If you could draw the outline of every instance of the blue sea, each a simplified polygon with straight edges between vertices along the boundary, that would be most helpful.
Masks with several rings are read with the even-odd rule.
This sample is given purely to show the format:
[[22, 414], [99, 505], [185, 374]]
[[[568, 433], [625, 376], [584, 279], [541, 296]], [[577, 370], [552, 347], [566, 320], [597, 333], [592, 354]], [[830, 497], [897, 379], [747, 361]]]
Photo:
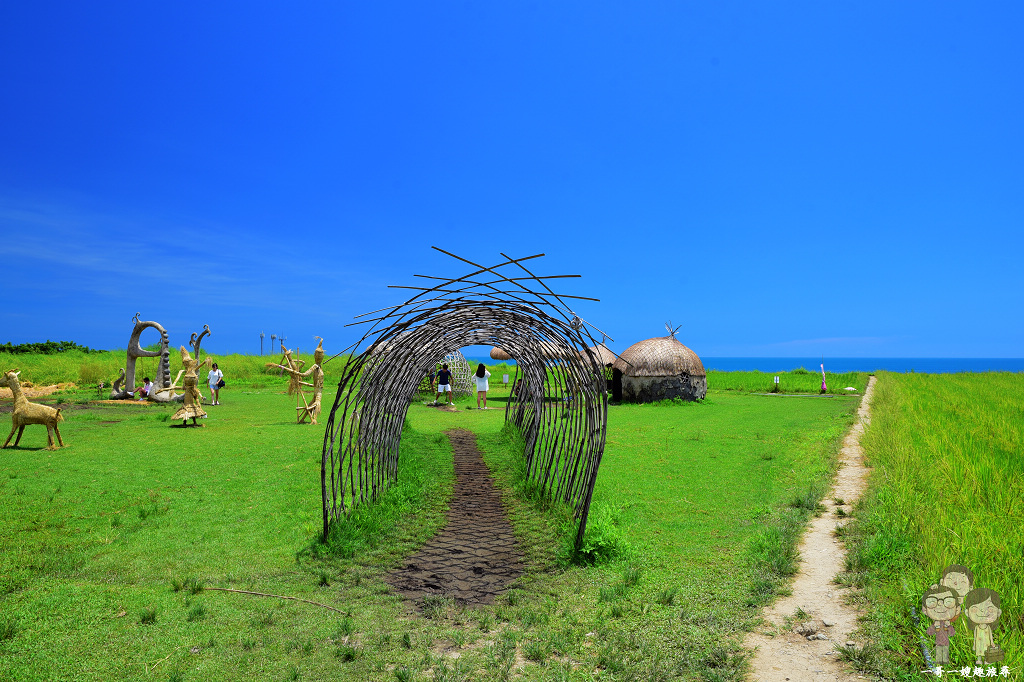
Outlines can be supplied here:
[[[826, 372], [841, 373], [856, 371], [871, 372], [878, 370], [906, 373], [948, 373], [997, 371], [1024, 372], [1024, 358], [861, 358], [825, 357], [823, 361], [821, 356], [812, 358], [782, 357], [701, 357], [702, 362], [706, 370], [733, 371], [752, 371], [757, 370], [769, 373], [790, 371], [800, 367], [817, 372], [824, 361]], [[487, 365], [497, 364], [491, 358], [466, 358], [474, 364], [481, 362]], [[512, 360], [508, 365], [515, 365]]]
[[704, 368], [725, 371], [749, 371], [758, 370], [771, 373], [803, 368], [813, 371], [819, 371], [823, 361], [826, 372], [841, 373], [857, 371], [868, 372], [879, 370], [906, 373], [948, 373], [997, 371], [1024, 372], [1024, 358], [829, 358], [819, 358], [740, 358], [702, 357]]

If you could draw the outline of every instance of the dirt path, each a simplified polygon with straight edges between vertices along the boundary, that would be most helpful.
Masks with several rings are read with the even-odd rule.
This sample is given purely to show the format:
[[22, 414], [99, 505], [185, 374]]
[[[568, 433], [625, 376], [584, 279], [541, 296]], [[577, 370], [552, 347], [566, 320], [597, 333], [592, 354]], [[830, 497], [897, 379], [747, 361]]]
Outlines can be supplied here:
[[477, 447], [475, 434], [464, 430], [453, 430], [446, 432], [453, 446], [456, 480], [445, 527], [416, 553], [407, 559], [404, 566], [391, 572], [385, 579], [397, 592], [421, 605], [423, 597], [432, 594], [452, 597], [460, 604], [490, 604], [523, 570], [522, 559], [498, 491]]
[[[823, 501], [826, 511], [812, 521], [801, 542], [799, 571], [793, 582], [791, 596], [783, 598], [764, 611], [765, 626], [747, 636], [743, 645], [749, 649], [756, 648], [752, 664], [751, 679], [766, 682], [845, 682], [859, 679], [857, 674], [849, 672], [840, 660], [835, 647], [855, 642], [852, 638], [857, 625], [858, 611], [843, 602], [847, 590], [833, 583], [833, 577], [844, 570], [845, 548], [832, 533], [837, 524], [836, 508], [841, 507], [848, 514], [866, 486], [867, 470], [863, 465], [860, 438], [869, 419], [869, 408], [876, 379], [872, 375], [860, 404], [857, 421], [845, 438], [840, 454], [840, 466], [835, 486]], [[795, 619], [798, 609], [808, 616]], [[843, 501], [843, 505], [835, 504], [836, 499]]]

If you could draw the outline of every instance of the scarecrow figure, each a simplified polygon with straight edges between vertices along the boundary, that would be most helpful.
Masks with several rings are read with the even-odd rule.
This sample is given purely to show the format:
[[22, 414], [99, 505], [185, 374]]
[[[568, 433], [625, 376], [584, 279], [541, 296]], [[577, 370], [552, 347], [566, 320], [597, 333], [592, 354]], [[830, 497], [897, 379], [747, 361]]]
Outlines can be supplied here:
[[[183, 426], [187, 425], [187, 419], [191, 417], [193, 426], [203, 426], [196, 422], [196, 418], [205, 418], [207, 415], [201, 407], [202, 397], [198, 389], [198, 375], [199, 369], [210, 365], [211, 361], [209, 356], [201, 363], [197, 360], [193, 359], [185, 347], [181, 345], [180, 350], [184, 374], [182, 378], [183, 406], [172, 416], [173, 420], [181, 419]], [[172, 383], [171, 388], [162, 390], [169, 390], [175, 388]]]
[[[312, 425], [317, 424], [317, 418], [321, 409], [321, 400], [324, 378], [324, 373], [322, 367], [324, 356], [322, 345], [322, 337], [316, 336], [319, 342], [314, 354], [314, 364], [306, 371], [301, 371], [302, 360], [292, 360], [291, 352], [282, 345], [283, 355], [282, 362], [287, 364], [266, 363], [267, 368], [280, 368], [289, 375], [289, 395], [296, 394], [297, 404], [297, 423], [301, 424], [308, 419]], [[307, 401], [303, 387], [311, 387], [313, 391], [313, 398], [311, 402]], [[312, 383], [301, 380], [308, 377], [312, 378]]]

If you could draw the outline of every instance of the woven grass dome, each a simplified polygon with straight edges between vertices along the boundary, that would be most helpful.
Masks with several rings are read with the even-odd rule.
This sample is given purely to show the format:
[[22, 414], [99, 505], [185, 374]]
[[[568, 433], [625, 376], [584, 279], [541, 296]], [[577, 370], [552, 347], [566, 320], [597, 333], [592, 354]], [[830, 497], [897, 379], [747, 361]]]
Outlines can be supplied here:
[[512, 359], [511, 355], [501, 348], [493, 346], [489, 354], [490, 358], [497, 361], [507, 361]]
[[707, 391], [706, 372], [700, 359], [692, 350], [677, 340], [673, 333], [668, 336], [652, 338], [634, 344], [625, 350], [613, 364], [613, 369], [622, 373], [622, 392], [624, 400], [632, 402], [648, 402], [676, 398], [699, 400], [705, 398]]
[[601, 343], [589, 348], [590, 352], [595, 356], [599, 365], [606, 367], [612, 367], [618, 356], [603, 343]]

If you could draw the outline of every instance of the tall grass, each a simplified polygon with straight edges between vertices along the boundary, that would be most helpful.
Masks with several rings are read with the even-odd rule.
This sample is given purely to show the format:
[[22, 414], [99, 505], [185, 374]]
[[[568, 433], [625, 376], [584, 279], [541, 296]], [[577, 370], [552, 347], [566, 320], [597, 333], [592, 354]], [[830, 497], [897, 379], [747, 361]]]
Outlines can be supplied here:
[[[1024, 375], [1009, 373], [931, 375], [880, 373], [873, 403], [871, 424], [862, 442], [868, 462], [873, 467], [868, 493], [863, 499], [849, 534], [854, 539], [848, 567], [867, 584], [872, 611], [868, 629], [888, 653], [882, 664], [886, 672], [920, 670], [924, 663], [918, 644], [929, 622], [915, 623], [910, 608], [920, 609], [920, 596], [929, 585], [938, 582], [943, 567], [956, 563], [973, 569], [976, 587], [994, 588], [1001, 595], [1004, 614], [995, 638], [1007, 653], [1007, 665], [1018, 670], [1024, 661], [1021, 608], [1024, 560]], [[970, 634], [961, 618], [951, 645], [951, 661], [965, 665], [973, 663]]]

